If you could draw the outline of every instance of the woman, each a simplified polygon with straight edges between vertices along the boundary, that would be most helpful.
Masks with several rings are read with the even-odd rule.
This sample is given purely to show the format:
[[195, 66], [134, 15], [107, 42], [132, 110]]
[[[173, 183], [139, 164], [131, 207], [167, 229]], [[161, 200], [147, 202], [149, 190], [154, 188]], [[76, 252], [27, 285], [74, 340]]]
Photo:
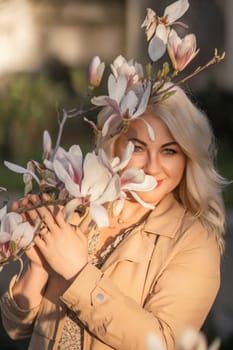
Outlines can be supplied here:
[[[64, 221], [61, 208], [49, 206], [28, 211], [26, 219], [33, 221], [39, 216], [46, 225], [35, 238], [35, 246], [29, 249], [27, 254], [30, 261], [25, 272], [17, 281], [13, 279], [8, 292], [2, 298], [1, 304], [3, 323], [9, 335], [14, 339], [31, 337], [29, 349], [33, 350], [50, 349], [146, 349], [147, 336], [152, 333], [159, 337], [165, 349], [171, 350], [175, 349], [175, 340], [186, 327], [200, 329], [216, 296], [219, 286], [220, 257], [223, 247], [224, 212], [221, 191], [222, 179], [215, 170], [213, 164], [214, 149], [212, 132], [206, 118], [190, 101], [186, 94], [177, 86], [175, 94], [156, 103], [151, 99], [145, 114], [131, 122], [128, 129], [104, 144], [112, 156], [121, 156], [129, 140], [134, 144], [134, 152], [128, 166], [140, 168], [157, 180], [157, 187], [150, 191], [137, 193], [141, 200], [156, 206], [154, 210], [143, 207], [131, 197], [127, 198], [123, 209], [119, 217], [110, 216], [110, 227], [99, 230], [90, 225], [89, 215], [84, 216], [77, 227], [74, 219], [71, 224]], [[32, 195], [13, 205], [15, 210], [23, 206], [32, 206], [39, 203], [39, 198]], [[153, 141], [148, 133], [148, 124], [153, 128], [155, 136]]]

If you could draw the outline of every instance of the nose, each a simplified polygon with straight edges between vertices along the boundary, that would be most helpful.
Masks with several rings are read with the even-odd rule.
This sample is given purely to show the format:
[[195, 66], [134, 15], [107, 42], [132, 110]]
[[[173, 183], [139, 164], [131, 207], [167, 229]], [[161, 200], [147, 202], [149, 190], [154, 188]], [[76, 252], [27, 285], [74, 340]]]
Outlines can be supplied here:
[[147, 160], [146, 164], [144, 166], [144, 172], [149, 175], [153, 175], [160, 173], [161, 169], [161, 167], [158, 155], [153, 154], [155, 155], [150, 155]]

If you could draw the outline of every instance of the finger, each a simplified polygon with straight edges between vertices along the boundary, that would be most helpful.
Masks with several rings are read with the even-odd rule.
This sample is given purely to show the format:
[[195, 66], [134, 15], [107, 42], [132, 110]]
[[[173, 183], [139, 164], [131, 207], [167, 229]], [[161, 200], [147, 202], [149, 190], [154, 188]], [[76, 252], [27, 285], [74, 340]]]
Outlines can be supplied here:
[[41, 237], [38, 233], [36, 236], [35, 234], [34, 241], [35, 245], [41, 250], [41, 248], [43, 249], [45, 247], [46, 243], [45, 239], [44, 239], [42, 235]]
[[43, 221], [47, 226], [49, 230], [50, 231], [52, 232], [56, 230], [58, 226], [56, 221], [49, 208], [44, 206], [37, 209], [37, 210], [40, 216]]

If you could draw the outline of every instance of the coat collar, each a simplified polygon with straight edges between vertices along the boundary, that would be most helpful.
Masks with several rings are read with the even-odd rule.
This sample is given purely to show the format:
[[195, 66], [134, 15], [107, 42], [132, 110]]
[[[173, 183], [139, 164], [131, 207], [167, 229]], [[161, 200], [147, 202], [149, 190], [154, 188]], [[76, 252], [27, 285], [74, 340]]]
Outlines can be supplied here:
[[132, 231], [121, 243], [116, 250], [112, 253], [103, 266], [102, 270], [105, 271], [116, 263], [123, 260], [127, 260], [136, 262], [149, 261], [150, 258], [155, 246], [155, 235], [165, 236], [170, 238], [174, 237], [180, 226], [185, 213], [184, 208], [173, 198], [175, 196], [168, 194], [152, 212], [147, 219], [146, 222], [141, 224], [134, 229]]
[[143, 229], [146, 232], [155, 234], [172, 238], [174, 237], [183, 219], [185, 213], [185, 209], [175, 200], [174, 196], [171, 192], [162, 200], [152, 212], [147, 219]]

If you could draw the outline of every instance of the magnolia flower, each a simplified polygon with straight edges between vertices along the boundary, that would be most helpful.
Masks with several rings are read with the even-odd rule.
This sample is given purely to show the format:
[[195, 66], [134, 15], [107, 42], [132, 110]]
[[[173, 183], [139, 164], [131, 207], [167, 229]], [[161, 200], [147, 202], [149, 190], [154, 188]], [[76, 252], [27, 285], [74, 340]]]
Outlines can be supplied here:
[[121, 55], [119, 55], [113, 62], [113, 64], [111, 64], [111, 68], [114, 76], [116, 79], [121, 75], [126, 77], [127, 83], [127, 88], [131, 87], [130, 88], [135, 90], [136, 91], [142, 91], [142, 86], [141, 82], [144, 76], [143, 71], [142, 65], [136, 62], [132, 59], [128, 61]]
[[96, 223], [98, 227], [108, 226], [109, 222], [107, 212], [103, 205], [105, 203], [115, 200], [119, 194], [120, 190], [120, 181], [118, 175], [111, 174], [108, 168], [104, 166], [104, 165], [95, 153], [87, 153], [82, 166], [81, 162], [81, 158], [76, 162], [72, 162], [72, 158], [68, 159], [66, 165], [58, 160], [54, 161], [54, 170], [58, 177], [64, 184], [67, 191], [73, 199], [65, 206], [64, 214], [67, 221], [76, 208], [81, 205], [90, 208], [90, 215]]
[[10, 212], [12, 213], [7, 213], [7, 209], [5, 205], [4, 207], [0, 209], [0, 265], [4, 265], [6, 263], [19, 257], [20, 252], [21, 253], [23, 249], [27, 248], [32, 242], [34, 234], [38, 227], [38, 225], [34, 226], [34, 227], [27, 222], [23, 222], [21, 215], [16, 213]]
[[196, 50], [196, 38], [194, 34], [191, 34], [187, 35], [182, 39], [179, 37], [175, 30], [172, 29], [169, 35], [168, 40], [168, 52], [172, 62], [174, 68], [178, 71], [182, 71], [198, 53], [200, 49]]
[[97, 56], [94, 56], [90, 65], [89, 72], [89, 81], [91, 86], [93, 87], [97, 87], [100, 85], [103, 75], [105, 68], [105, 63], [103, 62], [101, 62], [100, 58]]
[[151, 84], [149, 81], [142, 95], [139, 98], [133, 90], [126, 91], [127, 85], [127, 80], [125, 76], [120, 75], [116, 80], [111, 73], [108, 80], [108, 88], [109, 96], [101, 96], [92, 98], [92, 103], [98, 106], [104, 106], [109, 107], [107, 115], [106, 113], [106, 118], [102, 128], [102, 136], [104, 137], [108, 133], [110, 128], [110, 124], [117, 119], [117, 123], [114, 125], [116, 129], [123, 120], [131, 120], [136, 118], [142, 115], [145, 111], [147, 107], [150, 95], [151, 89]]
[[147, 8], [147, 12], [146, 17], [144, 21], [141, 26], [142, 27], [146, 27], [145, 31], [147, 36], [147, 41], [149, 41], [155, 33], [157, 25], [157, 17], [155, 11], [150, 8]]
[[64, 152], [62, 157], [56, 157], [51, 164], [51, 166], [57, 178], [60, 182], [61, 187], [62, 183], [67, 194], [67, 196], [72, 195], [70, 196], [76, 197], [80, 196], [80, 187], [82, 176], [82, 160], [83, 158], [81, 149], [79, 145], [74, 145], [70, 147], [69, 152]]
[[147, 203], [142, 200], [134, 191], [143, 191], [143, 192], [152, 190], [157, 184], [156, 179], [152, 176], [146, 175], [142, 169], [132, 167], [124, 170], [124, 169], [128, 164], [134, 150], [134, 146], [132, 142], [129, 142], [123, 155], [121, 159], [119, 157], [115, 157], [111, 160], [108, 159], [105, 152], [101, 148], [99, 151], [99, 155], [102, 161], [112, 174], [115, 174], [119, 172], [120, 180], [120, 190], [119, 197], [113, 205], [113, 215], [118, 216], [123, 208], [127, 193], [129, 193], [143, 206], [147, 208], [153, 209], [155, 207]]
[[147, 9], [147, 15], [142, 25], [144, 27], [146, 27], [146, 32], [148, 40], [152, 39], [151, 40], [148, 47], [148, 52], [150, 57], [152, 61], [156, 61], [164, 55], [166, 48], [168, 37], [170, 31], [170, 27], [175, 24], [185, 25], [182, 23], [176, 21], [185, 13], [189, 7], [189, 3], [188, 0], [179, 0], [166, 7], [164, 13], [162, 17], [156, 16], [156, 13], [151, 9]]

